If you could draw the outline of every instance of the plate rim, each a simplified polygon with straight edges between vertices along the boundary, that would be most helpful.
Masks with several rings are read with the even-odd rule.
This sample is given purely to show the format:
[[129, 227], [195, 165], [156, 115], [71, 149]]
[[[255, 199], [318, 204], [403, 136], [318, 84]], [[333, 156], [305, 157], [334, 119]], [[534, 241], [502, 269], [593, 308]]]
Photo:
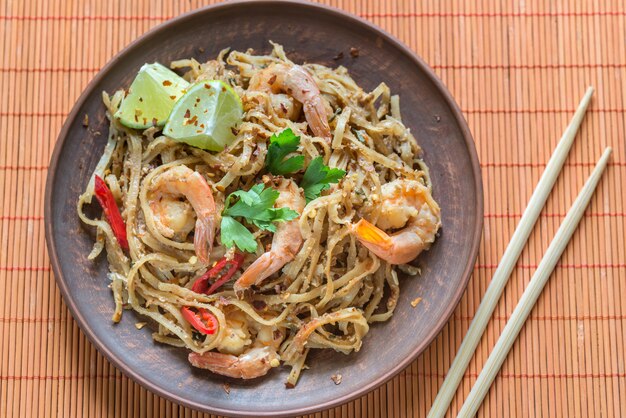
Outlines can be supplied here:
[[[458, 304], [467, 287], [475, 265], [480, 245], [484, 221], [484, 194], [481, 171], [475, 143], [466, 121], [458, 105], [447, 88], [427, 63], [401, 41], [383, 29], [359, 16], [331, 6], [299, 0], [231, 0], [225, 2], [206, 6], [189, 11], [162, 22], [139, 36], [124, 47], [108, 61], [90, 81], [81, 93], [66, 118], [56, 140], [48, 169], [44, 200], [45, 237], [50, 261], [55, 280], [60, 290], [64, 301], [82, 332], [97, 349], [103, 355], [122, 373], [148, 390], [175, 403], [197, 410], [216, 414], [239, 417], [250, 416], [272, 416], [276, 417], [308, 414], [342, 405], [368, 393], [389, 381], [416, 359], [434, 340], [448, 321]], [[247, 411], [239, 409], [228, 409], [195, 402], [169, 392], [136, 372], [120, 358], [112, 353], [100, 337], [86, 324], [83, 314], [78, 310], [74, 300], [71, 296], [59, 262], [56, 245], [53, 239], [54, 223], [51, 218], [52, 208], [52, 188], [55, 181], [60, 155], [73, 121], [95, 87], [115, 65], [123, 59], [136, 44], [153, 35], [198, 14], [204, 14], [231, 8], [243, 7], [251, 3], [264, 6], [281, 5], [292, 5], [311, 8], [360, 25], [384, 38], [414, 62], [431, 81], [443, 97], [461, 131], [471, 163], [475, 186], [477, 222], [474, 227], [469, 259], [461, 277], [461, 284], [453, 295], [451, 302], [432, 329], [420, 343], [412, 350], [410, 355], [394, 366], [389, 368], [383, 375], [365, 384], [352, 393], [309, 407], [292, 408], [287, 410], [277, 408], [272, 411]]]

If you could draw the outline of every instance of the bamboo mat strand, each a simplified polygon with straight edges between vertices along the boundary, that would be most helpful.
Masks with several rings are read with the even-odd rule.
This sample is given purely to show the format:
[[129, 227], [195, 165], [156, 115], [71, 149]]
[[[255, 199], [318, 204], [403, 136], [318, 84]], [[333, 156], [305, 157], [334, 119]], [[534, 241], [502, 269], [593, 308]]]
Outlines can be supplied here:
[[[474, 135], [482, 167], [485, 196], [485, 226], [479, 256], [467, 290], [447, 325], [426, 351], [403, 372], [378, 389], [346, 405], [318, 413], [314, 417], [425, 417], [501, 256], [548, 159], [587, 84], [595, 86], [597, 92], [564, 169], [525, 249], [452, 403], [448, 416], [455, 416], [563, 217], [604, 146], [612, 146], [615, 153], [590, 207], [496, 379], [477, 416], [488, 417], [626, 417], [626, 199], [623, 192], [626, 169], [626, 9], [622, 0], [480, 0], [325, 0], [328, 4], [364, 17], [398, 37], [432, 66], [457, 100]], [[51, 274], [43, 230], [43, 197], [49, 159], [62, 122], [86, 84], [113, 55], [142, 33], [169, 18], [212, 2], [184, 1], [8, 0], [0, 3], [0, 232], [0, 417], [209, 417], [156, 397], [122, 375], [99, 354], [79, 330], [65, 306]]]

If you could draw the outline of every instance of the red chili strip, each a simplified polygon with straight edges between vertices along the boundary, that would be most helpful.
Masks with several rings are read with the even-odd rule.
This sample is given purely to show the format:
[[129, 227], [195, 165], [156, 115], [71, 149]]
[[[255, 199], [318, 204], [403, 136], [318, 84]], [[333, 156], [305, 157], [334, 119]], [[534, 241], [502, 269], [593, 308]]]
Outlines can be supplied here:
[[122, 248], [127, 251], [129, 248], [126, 231], [126, 226], [111, 191], [102, 178], [97, 175], [95, 177], [95, 195], [100, 204], [117, 240]]
[[[228, 259], [224, 257], [217, 262], [212, 268], [194, 282], [192, 289], [195, 292], [209, 295], [215, 292], [220, 287], [230, 279], [243, 263], [245, 257], [240, 253], [236, 253], [232, 259]], [[220, 273], [227, 268], [226, 272], [220, 277]], [[214, 282], [209, 287], [209, 282], [213, 280]]]
[[189, 322], [191, 326], [201, 333], [206, 334], [214, 334], [218, 326], [218, 322], [215, 316], [207, 310], [202, 308], [198, 308], [198, 313], [194, 312], [190, 307], [182, 307], [181, 312], [182, 316]]

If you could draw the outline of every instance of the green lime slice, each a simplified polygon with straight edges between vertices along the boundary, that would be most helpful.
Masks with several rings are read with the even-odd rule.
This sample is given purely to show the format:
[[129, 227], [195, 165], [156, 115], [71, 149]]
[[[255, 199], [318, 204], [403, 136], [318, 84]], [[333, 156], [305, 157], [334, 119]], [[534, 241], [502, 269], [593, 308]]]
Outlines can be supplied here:
[[203, 81], [192, 85], [180, 100], [174, 106], [163, 132], [167, 136], [175, 140], [180, 141], [199, 148], [212, 151], [221, 151], [226, 146], [233, 142], [235, 138], [234, 130], [240, 122], [243, 115], [243, 109], [241, 101], [237, 94], [229, 85], [217, 80]]
[[188, 87], [189, 83], [172, 71], [159, 63], [143, 65], [132, 83], [126, 96], [114, 116], [125, 126], [136, 129], [145, 129], [151, 126], [163, 126], [176, 102], [182, 97]]

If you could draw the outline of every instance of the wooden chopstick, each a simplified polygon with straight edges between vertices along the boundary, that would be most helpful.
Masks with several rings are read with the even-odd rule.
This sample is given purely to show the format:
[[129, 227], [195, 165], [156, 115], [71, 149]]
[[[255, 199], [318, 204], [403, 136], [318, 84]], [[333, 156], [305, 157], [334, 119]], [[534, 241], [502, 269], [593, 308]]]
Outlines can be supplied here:
[[602, 176], [612, 151], [608, 146], [561, 224], [516, 307], [502, 332], [460, 411], [457, 417], [474, 417], [478, 410], [517, 337], [562, 254], [578, 225]]
[[427, 418], [440, 418], [444, 416], [491, 317], [511, 273], [543, 208], [564, 163], [586, 111], [594, 91], [593, 87], [589, 87], [581, 101], [570, 123], [564, 132], [547, 165], [531, 197], [527, 206], [494, 274], [490, 284], [476, 312], [465, 337], [440, 389]]

